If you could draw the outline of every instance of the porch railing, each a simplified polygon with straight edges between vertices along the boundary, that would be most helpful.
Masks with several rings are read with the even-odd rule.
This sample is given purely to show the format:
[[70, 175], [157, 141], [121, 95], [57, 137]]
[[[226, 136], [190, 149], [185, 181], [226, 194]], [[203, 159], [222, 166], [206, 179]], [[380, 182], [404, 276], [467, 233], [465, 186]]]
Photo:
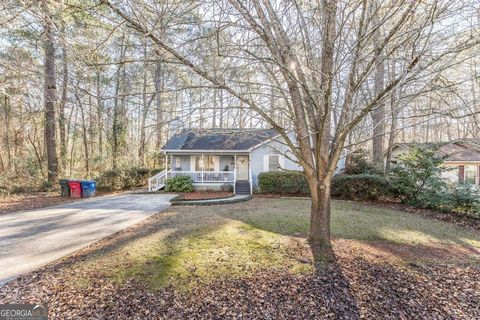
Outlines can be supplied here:
[[200, 183], [231, 182], [235, 182], [235, 171], [167, 171], [167, 178], [172, 178], [178, 176], [189, 176], [194, 183]]
[[153, 176], [148, 179], [148, 191], [150, 192], [159, 190], [165, 186], [166, 174], [166, 170], [164, 170]]

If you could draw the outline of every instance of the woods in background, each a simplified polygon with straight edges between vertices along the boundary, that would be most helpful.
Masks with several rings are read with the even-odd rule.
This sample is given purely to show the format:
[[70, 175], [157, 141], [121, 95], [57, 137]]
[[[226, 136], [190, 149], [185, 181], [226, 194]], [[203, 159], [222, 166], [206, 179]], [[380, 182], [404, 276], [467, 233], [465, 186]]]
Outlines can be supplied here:
[[[0, 32], [1, 44], [0, 57], [0, 168], [2, 189], [31, 183], [54, 182], [57, 177], [93, 178], [106, 170], [133, 166], [159, 168], [164, 164], [159, 149], [175, 131], [187, 128], [206, 129], [268, 127], [273, 125], [245, 101], [252, 100], [281, 128], [290, 129], [298, 116], [293, 111], [289, 89], [279, 77], [281, 73], [265, 50], [270, 50], [264, 38], [235, 31], [253, 27], [249, 18], [259, 19], [260, 7], [267, 13], [264, 22], [273, 19], [273, 10], [284, 28], [284, 36], [290, 43], [281, 45], [297, 50], [297, 63], [316, 71], [326, 53], [322, 53], [323, 5], [330, 1], [318, 3], [288, 2], [284, 9], [258, 2], [214, 1], [210, 2], [178, 1], [158, 3], [154, 1], [130, 1], [117, 7], [176, 49], [204, 71], [232, 87], [247, 100], [240, 99], [220, 85], [205, 79], [152, 40], [150, 35], [141, 32], [98, 1], [43, 1], [3, 1], [1, 5]], [[413, 7], [401, 28], [388, 38], [408, 2], [390, 1], [378, 7], [371, 1], [335, 1], [338, 18], [330, 23], [336, 36], [331, 74], [332, 104], [329, 119], [334, 127], [341, 121], [341, 107], [346, 97], [341, 91], [348, 83], [348, 74], [340, 59], [351, 62], [356, 34], [360, 22], [367, 23], [358, 68], [369, 68], [352, 103], [359, 105], [382, 91], [408, 68], [412, 57], [421, 52], [431, 55], [451, 50], [449, 58], [432, 66], [425, 62], [421, 81], [403, 77], [347, 135], [345, 145], [347, 150], [369, 148], [374, 161], [383, 167], [383, 155], [394, 142], [435, 142], [480, 137], [480, 122], [478, 48], [472, 41], [478, 34], [478, 8], [475, 3], [434, 1]], [[372, 67], [367, 65], [371, 53], [376, 53]], [[435, 23], [422, 20], [429, 16]], [[434, 46], [443, 40], [443, 46]]]
[[[111, 1], [85, 1], [3, 1], [2, 5], [0, 66], [2, 73], [0, 80], [3, 125], [0, 159], [3, 185], [47, 180], [51, 185], [60, 176], [89, 178], [106, 170], [137, 166], [162, 167], [160, 148], [173, 133], [181, 129], [217, 130], [226, 128], [271, 127], [276, 129], [304, 171], [311, 197], [309, 242], [315, 258], [331, 256], [330, 213], [331, 182], [341, 155], [350, 153], [360, 146], [368, 146], [375, 165], [384, 171], [384, 152], [390, 153], [393, 142], [436, 142], [461, 138], [479, 138], [478, 88], [479, 9], [477, 1], [337, 0], [272, 2], [268, 0], [184, 1], [161, 2], [148, 0]], [[294, 139], [286, 134], [292, 130], [296, 133]]]

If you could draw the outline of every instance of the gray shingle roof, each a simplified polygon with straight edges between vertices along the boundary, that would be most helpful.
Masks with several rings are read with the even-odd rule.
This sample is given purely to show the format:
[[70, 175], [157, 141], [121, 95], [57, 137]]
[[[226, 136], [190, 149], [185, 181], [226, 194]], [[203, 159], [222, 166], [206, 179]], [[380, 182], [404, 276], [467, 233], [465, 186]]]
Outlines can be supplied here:
[[274, 129], [246, 129], [242, 130], [238, 129], [230, 129], [228, 130], [212, 130], [208, 131], [186, 130], [173, 136], [165, 145], [162, 149], [165, 150], [189, 150], [193, 151], [198, 150], [213, 150], [211, 151], [225, 150], [234, 151], [247, 150], [265, 141], [278, 135], [277, 131]]

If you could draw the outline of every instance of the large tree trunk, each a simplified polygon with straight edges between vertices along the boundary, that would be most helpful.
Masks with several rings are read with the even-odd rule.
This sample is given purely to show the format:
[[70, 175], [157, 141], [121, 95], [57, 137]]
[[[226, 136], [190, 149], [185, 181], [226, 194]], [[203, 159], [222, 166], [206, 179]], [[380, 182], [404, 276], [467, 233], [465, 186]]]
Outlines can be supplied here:
[[316, 177], [306, 177], [310, 187], [311, 197], [310, 230], [308, 239], [314, 258], [318, 262], [328, 262], [333, 256], [333, 252], [331, 247], [330, 230], [330, 204], [331, 200], [330, 189], [330, 178], [324, 178], [323, 181], [319, 181]]
[[[61, 34], [63, 39], [62, 50], [62, 88], [60, 102], [58, 110], [59, 114], [58, 117], [60, 141], [60, 157], [61, 169], [64, 174], [66, 170], [66, 153], [67, 155], [66, 127], [65, 108], [67, 103], [68, 77], [69, 77], [68, 72], [67, 47], [66, 35], [65, 26], [65, 21], [62, 15], [61, 28]], [[62, 4], [62, 14], [63, 16], [64, 8]]]
[[10, 126], [11, 108], [10, 101], [8, 95], [4, 95], [2, 101], [3, 99], [4, 113], [4, 142], [7, 153], [7, 161], [8, 159], [6, 170], [10, 171], [12, 168], [12, 158], [10, 132]]
[[67, 53], [66, 44], [63, 45], [62, 52], [62, 69], [63, 74], [62, 81], [62, 89], [60, 102], [59, 109], [59, 123], [60, 145], [60, 155], [62, 170], [65, 171], [66, 167], [66, 155], [67, 151], [66, 140], [66, 128], [65, 109], [67, 101], [68, 77], [68, 70]]
[[[141, 166], [145, 166], [145, 155], [146, 135], [146, 131], [145, 126], [149, 108], [149, 102], [147, 96], [147, 76], [148, 64], [146, 63], [144, 64], [143, 77], [142, 100], [143, 105], [142, 108], [140, 120], [140, 126], [139, 130], [140, 136], [139, 142], [138, 155], [139, 161]], [[144, 59], [147, 60], [147, 46], [145, 42], [144, 47]]]
[[97, 110], [98, 140], [98, 152], [101, 157], [102, 157], [103, 153], [103, 121], [102, 122], [103, 114], [103, 105], [100, 86], [101, 86], [101, 76], [100, 71], [98, 68], [96, 71], [96, 87], [97, 103], [97, 107], [96, 112]]
[[[310, 222], [310, 231], [308, 239], [314, 258], [317, 262], [329, 262], [333, 257], [333, 252], [331, 247], [330, 232], [330, 193], [331, 173], [329, 173], [328, 168], [330, 161], [329, 157], [331, 142], [331, 108], [334, 49], [336, 32], [336, 24], [337, 0], [322, 0], [323, 12], [322, 21], [324, 36], [323, 34], [324, 42], [322, 46], [321, 71], [320, 86], [322, 89], [319, 98], [323, 110], [322, 121], [319, 131], [312, 143], [305, 133], [306, 123], [297, 123], [298, 133], [296, 133], [304, 138], [298, 140], [301, 151], [305, 160], [311, 158], [312, 148], [314, 153], [314, 159], [309, 160], [310, 165], [304, 166], [312, 198]], [[305, 119], [311, 119], [313, 114], [301, 116]], [[314, 165], [315, 171], [307, 168]], [[292, 96], [292, 102], [294, 96], [301, 96], [299, 94]], [[296, 107], [298, 112], [300, 108]], [[313, 120], [310, 125], [314, 124]]]
[[82, 134], [85, 159], [85, 173], [84, 178], [88, 178], [90, 173], [89, 156], [88, 142], [87, 131], [87, 126], [85, 118], [85, 113], [82, 101], [81, 100], [77, 93], [75, 95], [77, 100], [80, 111], [82, 122]]
[[56, 146], [56, 125], [55, 114], [56, 92], [55, 65], [55, 46], [53, 36], [53, 26], [52, 17], [48, 9], [47, 3], [43, 0], [42, 7], [44, 15], [44, 31], [45, 35], [44, 48], [44, 100], [45, 126], [45, 135], [47, 159], [47, 164], [48, 174], [47, 178], [49, 182], [53, 183], [56, 179], [58, 167], [57, 163]]
[[117, 79], [115, 91], [114, 109], [112, 133], [112, 168], [115, 169], [118, 167], [118, 159], [125, 149], [126, 143], [126, 103], [124, 93], [125, 93], [126, 75], [126, 67], [123, 61], [126, 53], [125, 36], [122, 36], [121, 43], [121, 53], [119, 59], [121, 63], [117, 75]]

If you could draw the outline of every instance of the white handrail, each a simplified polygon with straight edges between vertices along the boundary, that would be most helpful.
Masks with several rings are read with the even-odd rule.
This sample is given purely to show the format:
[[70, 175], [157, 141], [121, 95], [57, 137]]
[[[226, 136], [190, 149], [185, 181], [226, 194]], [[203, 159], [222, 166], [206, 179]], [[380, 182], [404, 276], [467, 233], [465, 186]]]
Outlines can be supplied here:
[[158, 190], [165, 186], [166, 175], [167, 171], [165, 170], [162, 171], [153, 176], [148, 179], [148, 190], [149, 192]]
[[194, 183], [207, 183], [222, 182], [226, 182], [230, 183], [235, 181], [235, 171], [167, 171], [167, 178], [178, 176], [189, 176]]

